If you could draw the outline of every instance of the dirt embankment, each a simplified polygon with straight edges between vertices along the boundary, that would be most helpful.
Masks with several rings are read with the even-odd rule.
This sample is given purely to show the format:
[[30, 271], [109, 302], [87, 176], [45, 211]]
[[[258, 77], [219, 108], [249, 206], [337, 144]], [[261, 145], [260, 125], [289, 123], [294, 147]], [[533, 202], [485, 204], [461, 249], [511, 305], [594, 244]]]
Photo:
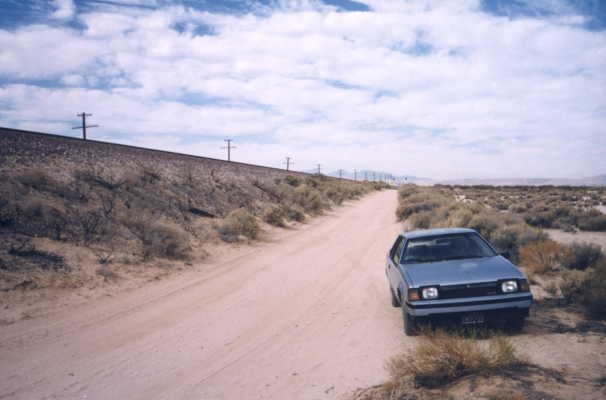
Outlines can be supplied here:
[[51, 299], [59, 308], [62, 301], [71, 302], [78, 298], [86, 300], [99, 294], [115, 295], [117, 288], [135, 288], [148, 280], [160, 279], [177, 270], [186, 270], [213, 254], [221, 254], [226, 244], [248, 243], [275, 229], [292, 228], [342, 203], [386, 186], [379, 183], [349, 181], [264, 167], [77, 139], [0, 129], [0, 306], [4, 311], [0, 317], [0, 323], [9, 324], [17, 320], [41, 315]]

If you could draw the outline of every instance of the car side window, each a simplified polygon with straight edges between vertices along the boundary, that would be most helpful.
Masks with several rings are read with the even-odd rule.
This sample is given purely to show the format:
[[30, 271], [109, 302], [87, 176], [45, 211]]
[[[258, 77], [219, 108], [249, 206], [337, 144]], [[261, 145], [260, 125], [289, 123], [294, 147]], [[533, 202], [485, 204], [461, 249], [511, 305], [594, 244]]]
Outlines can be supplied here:
[[401, 236], [399, 236], [394, 243], [390, 251], [390, 256], [393, 260], [395, 257], [396, 252], [397, 254], [397, 250], [402, 242], [403, 241]]
[[401, 240], [397, 247], [395, 252], [392, 258], [395, 264], [399, 264], [401, 259], [403, 249], [405, 245], [405, 241], [403, 240]]

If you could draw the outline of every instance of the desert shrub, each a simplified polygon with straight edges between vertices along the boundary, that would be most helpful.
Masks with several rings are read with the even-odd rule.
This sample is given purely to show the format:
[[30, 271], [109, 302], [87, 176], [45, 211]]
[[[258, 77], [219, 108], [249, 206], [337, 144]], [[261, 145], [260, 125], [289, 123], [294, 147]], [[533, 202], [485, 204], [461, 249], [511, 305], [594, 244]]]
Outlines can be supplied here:
[[30, 169], [17, 176], [17, 181], [26, 186], [39, 192], [45, 192], [53, 194], [58, 197], [71, 200], [86, 202], [87, 199], [83, 189], [79, 186], [66, 184], [55, 179], [49, 175], [44, 171], [40, 169]]
[[70, 270], [70, 268], [65, 262], [64, 257], [54, 253], [37, 249], [33, 243], [28, 238], [23, 240], [15, 240], [10, 245], [8, 252], [9, 255], [19, 258], [20, 260], [16, 262], [9, 262], [0, 264], [0, 270], [15, 271], [27, 269], [28, 270], [36, 269], [57, 271], [62, 270]]
[[172, 259], [185, 259], [189, 258], [190, 250], [188, 236], [175, 228], [158, 224], [153, 224], [142, 234], [141, 239], [144, 247], [144, 258], [149, 258], [152, 256], [157, 256]]
[[334, 204], [339, 205], [345, 200], [345, 196], [344, 192], [340, 187], [336, 186], [331, 186], [326, 189], [324, 193], [328, 199], [332, 201]]
[[28, 199], [15, 206], [13, 210], [14, 226], [15, 231], [24, 235], [35, 237], [46, 237], [58, 240], [62, 240], [73, 236], [72, 231], [72, 227], [69, 223], [69, 218], [62, 211], [39, 200], [32, 199]]
[[602, 320], [606, 319], [606, 261], [603, 257], [595, 266], [594, 270], [589, 273], [588, 279], [586, 285], [585, 305], [587, 313], [589, 317]]
[[302, 181], [298, 178], [292, 175], [288, 175], [284, 178], [284, 182], [289, 185], [295, 187], [299, 186], [301, 182]]
[[572, 244], [568, 246], [568, 250], [563, 258], [563, 264], [566, 268], [580, 270], [584, 270], [594, 266], [600, 259], [604, 258], [604, 256], [600, 246], [594, 244], [573, 242]]
[[469, 222], [467, 227], [475, 230], [483, 236], [489, 240], [491, 240], [492, 234], [499, 227], [500, 223], [499, 219], [497, 216], [486, 213], [481, 213], [473, 216]]
[[289, 206], [285, 210], [286, 214], [286, 218], [290, 221], [294, 221], [301, 222], [305, 221], [306, 217], [304, 212], [298, 208]]
[[281, 227], [285, 226], [284, 219], [286, 217], [286, 213], [284, 209], [280, 207], [276, 206], [269, 207], [264, 213], [263, 220], [268, 224], [276, 226]]
[[487, 375], [503, 369], [518, 366], [525, 363], [516, 356], [514, 347], [509, 339], [501, 336], [494, 337], [486, 341], [480, 341], [475, 338], [438, 330], [434, 332], [426, 332], [413, 352], [406, 353], [392, 358], [388, 363], [387, 367], [391, 377], [390, 381], [385, 385], [385, 390], [395, 394], [412, 383], [416, 386], [431, 388], [442, 386], [452, 382], [464, 376], [475, 374]]
[[401, 200], [396, 211], [397, 218], [401, 221], [406, 219], [412, 215], [424, 211], [429, 211], [439, 207], [448, 203], [442, 196], [434, 196], [430, 193], [420, 192], [418, 193], [414, 193], [403, 200]]
[[174, 227], [166, 225], [143, 216], [129, 218], [122, 221], [122, 224], [141, 241], [142, 245], [143, 258], [147, 260], [155, 256], [172, 259], [188, 259], [190, 255], [191, 249], [189, 245], [189, 236], [184, 232]]
[[302, 207], [306, 212], [310, 213], [317, 214], [321, 213], [323, 209], [328, 207], [323, 198], [321, 193], [316, 189], [307, 185], [300, 185], [295, 189], [294, 198], [295, 202]]
[[589, 231], [598, 231], [602, 232], [606, 231], [606, 215], [596, 211], [597, 212], [591, 212], [578, 218], [577, 226], [582, 230]]
[[564, 300], [567, 304], [582, 303], [584, 302], [585, 289], [587, 278], [587, 274], [582, 271], [564, 271], [561, 277], [562, 279], [558, 286]]
[[504, 252], [506, 251], [510, 253], [512, 261], [517, 262], [519, 259], [519, 252], [521, 247], [530, 243], [545, 240], [549, 237], [546, 234], [536, 229], [530, 227], [523, 223], [511, 225], [500, 225], [492, 234], [489, 238], [491, 242], [499, 251]]
[[471, 207], [467, 206], [462, 206], [464, 207], [459, 207], [450, 214], [447, 222], [449, 227], [466, 227], [470, 226], [470, 223], [474, 215], [477, 210], [475, 210]]
[[544, 240], [527, 244], [520, 248], [519, 254], [520, 264], [535, 273], [544, 273], [553, 270], [559, 263], [565, 251], [563, 246], [551, 240]]
[[230, 212], [222, 223], [217, 228], [222, 240], [229, 242], [233, 242], [238, 241], [239, 236], [243, 236], [249, 239], [253, 239], [257, 238], [260, 231], [260, 227], [256, 218], [245, 209], [241, 208]]
[[85, 243], [89, 243], [100, 234], [104, 233], [104, 229], [106, 225], [106, 219], [100, 210], [86, 210], [78, 209], [71, 213], [71, 220], [78, 228], [78, 236], [81, 241]]
[[422, 212], [411, 215], [408, 220], [410, 224], [413, 228], [422, 229], [429, 229], [432, 225], [432, 221], [431, 214], [427, 212]]

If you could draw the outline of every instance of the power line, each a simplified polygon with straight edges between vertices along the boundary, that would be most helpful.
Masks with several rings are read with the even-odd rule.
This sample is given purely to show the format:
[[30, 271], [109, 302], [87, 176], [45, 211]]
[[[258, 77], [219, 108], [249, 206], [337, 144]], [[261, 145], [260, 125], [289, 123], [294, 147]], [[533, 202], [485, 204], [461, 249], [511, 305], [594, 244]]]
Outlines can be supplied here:
[[77, 116], [82, 118], [82, 125], [80, 126], [74, 127], [71, 129], [80, 129], [82, 130], [83, 140], [87, 140], [86, 131], [87, 128], [99, 127], [99, 125], [86, 125], [86, 117], [88, 116], [92, 116], [92, 114], [88, 114], [84, 112], [77, 114]]
[[290, 169], [290, 165], [294, 164], [294, 162], [293, 162], [291, 157], [286, 157], [286, 162], [283, 164], [286, 164], [286, 171], [289, 171]]
[[230, 143], [234, 140], [232, 139], [226, 139], [223, 141], [227, 142], [227, 146], [226, 147], [222, 147], [222, 149], [227, 149], [227, 161], [231, 161], [231, 149], [233, 149], [237, 148]]

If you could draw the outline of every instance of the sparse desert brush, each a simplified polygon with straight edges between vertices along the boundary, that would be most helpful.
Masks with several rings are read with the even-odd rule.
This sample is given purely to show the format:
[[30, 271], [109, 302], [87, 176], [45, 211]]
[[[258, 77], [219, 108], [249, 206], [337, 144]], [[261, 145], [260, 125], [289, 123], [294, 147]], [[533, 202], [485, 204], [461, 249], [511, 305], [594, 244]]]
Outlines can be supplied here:
[[562, 257], [565, 253], [565, 248], [561, 245], [551, 240], [544, 240], [527, 244], [521, 247], [519, 251], [519, 259], [521, 265], [535, 273], [545, 273], [551, 271], [558, 266], [561, 261]]
[[472, 219], [481, 207], [476, 204], [474, 205], [467, 205], [460, 207], [458, 207], [452, 212], [450, 214], [447, 221], [448, 226], [453, 227], [468, 227]]
[[417, 192], [403, 199], [400, 199], [400, 203], [396, 211], [396, 214], [399, 220], [404, 220], [416, 213], [424, 211], [429, 211], [449, 203], [448, 199], [442, 196], [436, 196], [428, 192]]
[[267, 223], [274, 226], [283, 227], [285, 226], [284, 220], [286, 216], [286, 212], [282, 207], [276, 206], [271, 206], [266, 209], [263, 215], [263, 220]]
[[602, 258], [599, 262], [597, 262], [593, 270], [589, 274], [586, 286], [587, 290], [585, 300], [586, 312], [589, 317], [602, 320], [606, 319], [606, 259]]
[[302, 222], [305, 221], [306, 217], [305, 213], [302, 210], [295, 206], [296, 207], [290, 206], [286, 206], [288, 207], [285, 207], [286, 218], [290, 221]]
[[159, 222], [143, 216], [134, 218], [130, 217], [123, 221], [124, 225], [141, 241], [142, 247], [143, 259], [148, 260], [154, 257], [159, 257], [180, 260], [188, 259], [190, 255], [191, 249], [189, 245], [189, 235], [185, 232], [181, 231], [178, 227]]
[[596, 210], [593, 210], [579, 217], [577, 222], [579, 229], [587, 231], [597, 231], [602, 232], [606, 231], [606, 214], [603, 214]]
[[425, 211], [423, 212], [415, 213], [408, 218], [411, 227], [418, 229], [429, 229], [432, 225], [432, 216], [431, 212]]
[[228, 214], [224, 221], [219, 224], [217, 228], [222, 240], [229, 242], [233, 242], [238, 241], [239, 236], [243, 236], [249, 239], [256, 239], [261, 230], [256, 218], [245, 209], [241, 208], [233, 211]]
[[323, 198], [321, 192], [314, 188], [307, 185], [299, 185], [295, 190], [294, 198], [295, 202], [303, 208], [306, 212], [314, 214], [320, 214], [322, 210], [328, 207], [328, 205]]
[[506, 251], [510, 253], [511, 259], [515, 262], [519, 260], [519, 250], [521, 246], [538, 241], [546, 240], [549, 237], [541, 231], [531, 227], [520, 221], [520, 223], [508, 225], [500, 225], [496, 231], [492, 233], [490, 240], [499, 251]]
[[288, 175], [284, 178], [284, 182], [289, 185], [295, 187], [299, 186], [301, 182], [302, 181], [298, 178], [292, 175]]
[[514, 346], [508, 338], [501, 336], [496, 336], [486, 340], [479, 340], [473, 337], [438, 330], [434, 332], [428, 331], [419, 338], [419, 342], [415, 350], [392, 358], [386, 365], [391, 378], [384, 386], [385, 390], [394, 395], [402, 393], [411, 385], [429, 388], [444, 386], [462, 377], [475, 374], [488, 375], [507, 368], [511, 368], [526, 364], [516, 354]]
[[502, 223], [501, 219], [497, 215], [491, 214], [485, 212], [474, 215], [469, 222], [467, 227], [475, 230], [483, 236], [489, 240], [491, 240], [493, 234]]
[[568, 304], [572, 304], [577, 303], [581, 304], [585, 302], [585, 298], [587, 281], [587, 272], [575, 270], [571, 271], [569, 270], [562, 273], [561, 280], [558, 286], [564, 300]]
[[570, 246], [569, 244], [567, 251], [562, 260], [564, 266], [569, 269], [584, 270], [588, 268], [593, 267], [600, 261], [604, 259], [604, 255], [600, 246], [590, 243], [583, 243], [573, 242]]

